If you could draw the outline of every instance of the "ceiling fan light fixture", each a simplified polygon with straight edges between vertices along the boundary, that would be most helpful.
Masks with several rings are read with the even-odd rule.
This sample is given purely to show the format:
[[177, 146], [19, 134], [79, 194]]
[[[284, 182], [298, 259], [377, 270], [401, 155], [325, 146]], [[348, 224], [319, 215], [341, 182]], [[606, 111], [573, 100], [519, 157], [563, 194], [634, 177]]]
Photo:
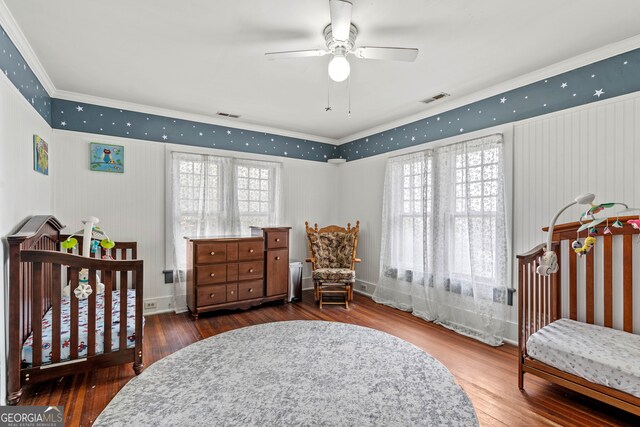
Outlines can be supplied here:
[[350, 73], [350, 65], [346, 57], [346, 53], [336, 50], [333, 57], [328, 65], [328, 73], [331, 79], [336, 82], [341, 82], [347, 79]]

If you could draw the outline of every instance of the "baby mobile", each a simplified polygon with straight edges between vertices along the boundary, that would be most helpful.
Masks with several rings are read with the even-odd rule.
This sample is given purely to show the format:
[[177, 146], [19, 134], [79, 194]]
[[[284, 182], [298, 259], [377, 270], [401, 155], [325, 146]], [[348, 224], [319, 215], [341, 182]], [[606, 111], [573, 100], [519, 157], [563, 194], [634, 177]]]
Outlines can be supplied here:
[[[66, 240], [61, 243], [62, 249], [68, 250], [77, 247], [78, 241], [74, 236], [83, 234], [83, 246], [81, 255], [91, 258], [91, 254], [97, 254], [100, 246], [105, 249], [105, 254], [101, 259], [114, 259], [111, 255], [111, 249], [115, 246], [115, 242], [98, 226], [99, 219], [95, 217], [90, 217], [82, 221], [84, 228], [70, 235]], [[87, 299], [93, 292], [88, 279], [89, 274], [88, 269], [82, 269], [79, 273], [79, 283], [74, 292], [77, 299]], [[96, 286], [99, 294], [104, 291], [104, 284], [100, 283], [99, 277], [96, 272]], [[69, 285], [63, 289], [63, 294], [68, 297], [70, 294], [71, 281]]]
[[[576, 254], [583, 256], [588, 254], [596, 243], [596, 237], [598, 233], [597, 227], [601, 224], [606, 221], [603, 231], [603, 235], [609, 235], [613, 234], [609, 226], [609, 218], [596, 218], [595, 215], [606, 209], [612, 208], [617, 205], [623, 206], [625, 208], [616, 214], [616, 219], [610, 226], [614, 228], [622, 228], [623, 224], [618, 217], [622, 214], [640, 210], [636, 208], [629, 208], [627, 204], [616, 202], [609, 202], [596, 205], [592, 203], [590, 208], [581, 215], [579, 221], [581, 225], [577, 231], [577, 236], [576, 240], [572, 242], [572, 247]], [[635, 229], [640, 231], [640, 219], [633, 219], [626, 221]], [[585, 230], [588, 230], [588, 235], [582, 243], [580, 240], [580, 233]]]

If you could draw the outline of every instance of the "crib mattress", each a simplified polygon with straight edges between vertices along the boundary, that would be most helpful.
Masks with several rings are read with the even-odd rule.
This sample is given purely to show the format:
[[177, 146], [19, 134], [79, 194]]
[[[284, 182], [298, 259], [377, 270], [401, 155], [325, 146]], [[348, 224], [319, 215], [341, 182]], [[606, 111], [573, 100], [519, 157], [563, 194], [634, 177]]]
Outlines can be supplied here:
[[[70, 297], [63, 297], [61, 309], [61, 337], [60, 362], [70, 359], [71, 318], [70, 313]], [[78, 339], [78, 357], [87, 357], [88, 327], [88, 299], [78, 301], [79, 314], [78, 319], [79, 326]], [[42, 324], [42, 365], [50, 364], [52, 355], [52, 309], [49, 309], [43, 317]], [[95, 353], [99, 354], [104, 352], [104, 293], [96, 295], [96, 334]], [[135, 344], [135, 307], [136, 301], [135, 290], [127, 290], [127, 348], [133, 348]], [[112, 291], [112, 342], [111, 348], [114, 352], [119, 349], [120, 323], [120, 291]], [[22, 361], [31, 367], [33, 354], [33, 334], [31, 334], [24, 343], [22, 349]]]
[[532, 358], [563, 371], [580, 377], [592, 382], [606, 386], [640, 397], [640, 336], [622, 331], [584, 323], [568, 319], [560, 319], [544, 327], [532, 335], [527, 342], [527, 354]]

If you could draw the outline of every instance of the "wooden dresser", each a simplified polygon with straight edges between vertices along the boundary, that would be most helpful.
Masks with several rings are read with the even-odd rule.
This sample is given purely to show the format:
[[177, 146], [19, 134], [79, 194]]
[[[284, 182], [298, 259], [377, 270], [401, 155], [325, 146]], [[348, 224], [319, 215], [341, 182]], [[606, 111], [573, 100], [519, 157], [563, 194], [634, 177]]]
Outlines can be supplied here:
[[[187, 305], [195, 321], [201, 313], [224, 309], [246, 309], [269, 301], [286, 300], [288, 289], [288, 229], [285, 234], [271, 235], [264, 231], [264, 236], [211, 238], [187, 238], [187, 276], [186, 281]], [[269, 245], [270, 238], [274, 241]]]

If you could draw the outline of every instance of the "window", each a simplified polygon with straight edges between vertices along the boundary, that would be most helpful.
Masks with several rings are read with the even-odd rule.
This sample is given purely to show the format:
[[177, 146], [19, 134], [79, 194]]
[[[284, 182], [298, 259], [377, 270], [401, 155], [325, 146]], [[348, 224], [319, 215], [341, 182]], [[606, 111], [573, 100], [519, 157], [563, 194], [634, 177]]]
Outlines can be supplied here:
[[220, 165], [214, 162], [208, 162], [200, 156], [182, 156], [175, 158], [175, 168], [179, 185], [176, 195], [177, 199], [180, 227], [184, 235], [195, 235], [205, 233], [206, 225], [210, 223], [210, 227], [216, 228], [216, 221], [223, 209], [221, 194], [223, 181], [221, 177]]
[[236, 165], [236, 177], [238, 208], [240, 219], [241, 229], [244, 230], [251, 226], [260, 226], [262, 227], [276, 224], [270, 224], [270, 220], [273, 216], [276, 206], [275, 188], [276, 180], [276, 174], [273, 166], [266, 165], [244, 164]]
[[400, 164], [402, 188], [402, 209], [400, 214], [402, 227], [401, 242], [402, 252], [399, 258], [400, 263], [399, 268], [415, 270], [422, 272], [422, 266], [424, 255], [423, 235], [425, 218], [429, 226], [432, 200], [431, 195], [431, 184], [432, 180], [431, 171], [431, 157], [420, 156], [419, 158], [410, 158]]
[[449, 256], [452, 276], [462, 279], [470, 279], [471, 273], [472, 256], [483, 261], [475, 263], [473, 274], [477, 280], [491, 283], [495, 281], [496, 260], [496, 220], [498, 205], [498, 191], [499, 187], [498, 176], [499, 161], [501, 157], [500, 146], [495, 146], [487, 149], [481, 149], [455, 154], [455, 188], [451, 188], [455, 195], [451, 218], [450, 230], [451, 234], [451, 250]]

